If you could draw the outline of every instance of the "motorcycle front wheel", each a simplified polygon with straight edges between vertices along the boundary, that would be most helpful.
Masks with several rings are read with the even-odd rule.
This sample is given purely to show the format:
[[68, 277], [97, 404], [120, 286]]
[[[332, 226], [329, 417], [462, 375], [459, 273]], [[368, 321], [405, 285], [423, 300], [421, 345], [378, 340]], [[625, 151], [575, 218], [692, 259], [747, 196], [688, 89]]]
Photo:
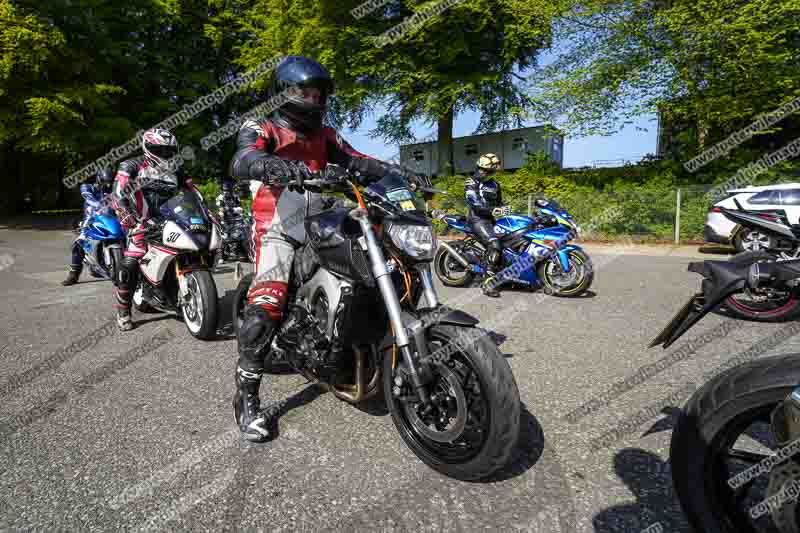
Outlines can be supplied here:
[[217, 289], [210, 272], [203, 270], [196, 270], [186, 274], [186, 278], [188, 292], [187, 297], [181, 305], [181, 312], [185, 323], [191, 334], [195, 337], [202, 340], [209, 340], [214, 338], [217, 325]]
[[765, 500], [779, 493], [800, 477], [800, 469], [793, 458], [743, 483], [729, 481], [738, 474], [754, 466], [776, 452], [778, 447], [771, 429], [770, 414], [800, 382], [800, 354], [788, 354], [760, 359], [735, 367], [713, 378], [693, 394], [679, 418], [671, 438], [670, 459], [673, 482], [681, 506], [689, 521], [697, 531], [727, 533], [753, 533], [798, 531], [800, 516], [796, 507], [788, 502], [755, 519], [751, 513]]
[[551, 290], [553, 295], [561, 297], [577, 297], [586, 292], [592, 285], [594, 273], [591, 260], [587, 254], [578, 250], [572, 250], [567, 254], [571, 272], [562, 272], [560, 266], [556, 264], [557, 259], [546, 259], [537, 265], [537, 272], [544, 285]]
[[[431, 381], [428, 386], [433, 408], [427, 411], [421, 407], [413, 390], [399, 349], [389, 349], [383, 359], [383, 390], [387, 406], [395, 426], [406, 444], [424, 463], [446, 476], [461, 480], [477, 480], [486, 478], [510, 463], [519, 437], [521, 408], [518, 389], [510, 366], [485, 331], [448, 325], [436, 325], [427, 330], [429, 354], [448, 346], [454, 346], [452, 353], [440, 362], [431, 365]], [[453, 344], [464, 339], [465, 329], [471, 340], [467, 343]]]

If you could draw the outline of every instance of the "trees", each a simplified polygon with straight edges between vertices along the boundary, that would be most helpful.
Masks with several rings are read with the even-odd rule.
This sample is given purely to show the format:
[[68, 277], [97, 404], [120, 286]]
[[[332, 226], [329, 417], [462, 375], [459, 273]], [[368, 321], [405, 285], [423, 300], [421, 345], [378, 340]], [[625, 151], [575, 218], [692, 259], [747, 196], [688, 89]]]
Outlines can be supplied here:
[[[692, 125], [683, 139], [687, 158], [753, 121], [758, 114], [771, 111], [800, 95], [800, 61], [798, 56], [800, 4], [797, 0], [577, 0], [569, 14], [560, 19], [558, 35], [568, 43], [566, 52], [557, 61], [535, 73], [537, 81], [532, 106], [544, 120], [563, 115], [566, 129], [575, 134], [609, 133], [632, 116], [660, 110], [674, 122]], [[778, 125], [785, 132], [800, 130], [795, 116]]]
[[[130, 139], [138, 130], [153, 126], [223, 83], [238, 68], [231, 64], [233, 42], [224, 35], [215, 41], [204, 33], [219, 10], [210, 9], [208, 0], [127, 0], [121, 3], [96, 0], [50, 0], [46, 2], [0, 0], [0, 41], [3, 45], [0, 60], [0, 95], [4, 96], [0, 116], [0, 134], [6, 195], [0, 195], [10, 205], [18, 204], [24, 192], [32, 190], [39, 207], [78, 199], [75, 193], [68, 196], [61, 179]], [[182, 144], [194, 142], [210, 128], [212, 116], [207, 114], [176, 130]]]
[[483, 114], [477, 131], [487, 131], [506, 125], [520, 125], [522, 113], [528, 101], [518, 83], [522, 79], [518, 72], [534, 65], [539, 51], [550, 43], [550, 20], [560, 11], [559, 3], [540, 0], [461, 0], [420, 26], [414, 26], [396, 42], [377, 47], [374, 39], [414, 16], [436, 8], [438, 1], [391, 1], [365, 16], [357, 19], [349, 12], [363, 1], [319, 0], [256, 0], [248, 18], [249, 28], [258, 39], [244, 45], [243, 64], [252, 66], [278, 53], [311, 55], [328, 67], [337, 81], [339, 104], [332, 117], [335, 123], [357, 127], [366, 115], [384, 103], [388, 112], [378, 119], [374, 133], [393, 143], [411, 139], [410, 125], [416, 118], [437, 124], [440, 154], [440, 174], [447, 174], [452, 164], [452, 128], [454, 116], [465, 110], [474, 108]]

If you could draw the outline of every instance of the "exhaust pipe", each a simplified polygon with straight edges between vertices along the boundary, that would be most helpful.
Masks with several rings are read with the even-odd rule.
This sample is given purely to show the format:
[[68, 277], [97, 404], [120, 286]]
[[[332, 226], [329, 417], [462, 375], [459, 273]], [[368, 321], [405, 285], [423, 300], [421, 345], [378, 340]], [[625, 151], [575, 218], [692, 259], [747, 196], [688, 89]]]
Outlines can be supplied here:
[[471, 268], [471, 264], [457, 251], [452, 247], [445, 242], [440, 241], [440, 245], [448, 251], [448, 253], [452, 255], [460, 264], [466, 268]]

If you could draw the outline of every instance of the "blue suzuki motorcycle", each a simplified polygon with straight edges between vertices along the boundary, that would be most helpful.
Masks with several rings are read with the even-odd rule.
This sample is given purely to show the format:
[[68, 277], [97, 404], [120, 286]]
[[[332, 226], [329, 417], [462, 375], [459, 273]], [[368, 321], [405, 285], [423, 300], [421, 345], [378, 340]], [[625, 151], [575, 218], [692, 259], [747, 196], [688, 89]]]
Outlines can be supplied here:
[[[504, 248], [504, 278], [510, 282], [535, 288], [543, 288], [546, 293], [564, 297], [580, 296], [590, 288], [594, 275], [590, 258], [579, 246], [567, 243], [579, 235], [580, 229], [576, 222], [557, 202], [539, 199], [535, 202], [541, 215], [535, 218], [510, 214], [507, 207], [495, 210], [495, 234], [500, 238]], [[445, 286], [460, 287], [468, 286], [476, 276], [483, 277], [486, 271], [483, 259], [485, 249], [468, 227], [466, 217], [462, 215], [439, 215], [439, 219], [443, 220], [449, 227], [465, 234], [464, 239], [441, 243], [434, 260], [434, 270]]]
[[123, 251], [126, 241], [126, 234], [118, 220], [107, 210], [105, 212], [91, 214], [84, 225], [79, 229], [79, 234], [75, 241], [84, 251], [84, 263], [95, 273], [106, 279], [113, 279], [118, 265], [121, 263]]

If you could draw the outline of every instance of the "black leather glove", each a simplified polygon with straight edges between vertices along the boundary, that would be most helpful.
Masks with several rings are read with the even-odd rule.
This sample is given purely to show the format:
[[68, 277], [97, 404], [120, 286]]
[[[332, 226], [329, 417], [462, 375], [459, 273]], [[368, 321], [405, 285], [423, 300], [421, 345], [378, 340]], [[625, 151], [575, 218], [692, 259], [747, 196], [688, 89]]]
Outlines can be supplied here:
[[348, 171], [357, 172], [361, 175], [358, 179], [359, 183], [363, 185], [373, 180], [369, 178], [382, 178], [391, 173], [403, 174], [401, 167], [387, 163], [372, 159], [357, 157], [352, 157], [347, 167]]
[[311, 178], [314, 174], [302, 161], [285, 160], [275, 156], [261, 158], [250, 166], [250, 174], [253, 179], [258, 179], [268, 185], [279, 184], [293, 185], [302, 190], [302, 180]]
[[[419, 186], [427, 188], [432, 188], [432, 184], [430, 180], [427, 176], [415, 172], [400, 165], [378, 161], [379, 160], [353, 157], [348, 166], [348, 170], [352, 171], [356, 171], [363, 175], [381, 178], [388, 175], [395, 174], [402, 177], [408, 181], [411, 185], [412, 190], [416, 190]], [[358, 180], [362, 185], [371, 180], [365, 177]], [[423, 193], [427, 197], [432, 197], [432, 193]]]
[[345, 168], [334, 164], [328, 163], [323, 173], [323, 179], [331, 181], [339, 181], [347, 179], [349, 176]]

